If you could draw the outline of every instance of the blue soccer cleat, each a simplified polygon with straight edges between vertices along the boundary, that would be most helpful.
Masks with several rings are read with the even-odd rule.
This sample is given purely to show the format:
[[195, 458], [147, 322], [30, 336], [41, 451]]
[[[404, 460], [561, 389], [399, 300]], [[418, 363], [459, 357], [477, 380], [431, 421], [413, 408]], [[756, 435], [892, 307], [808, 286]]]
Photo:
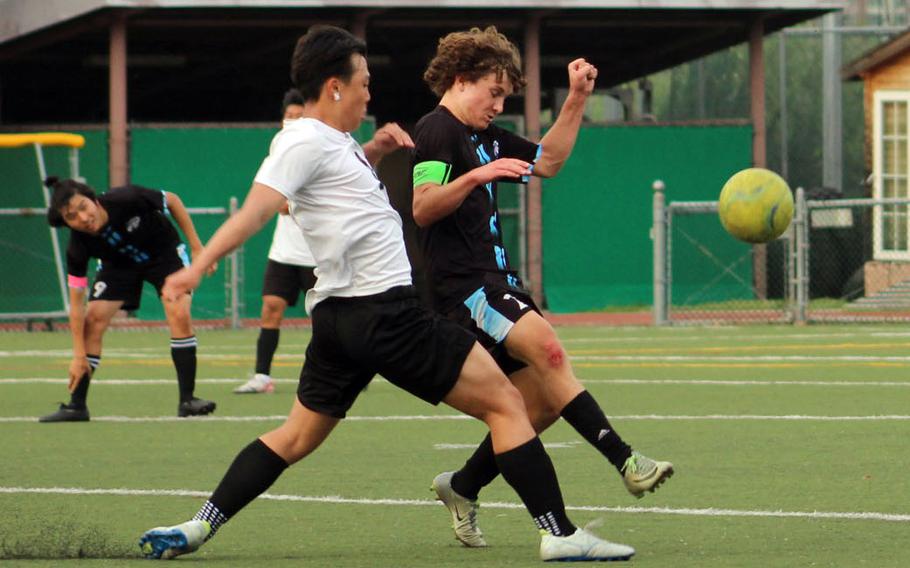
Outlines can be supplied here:
[[177, 556], [193, 552], [203, 544], [211, 533], [211, 526], [207, 521], [199, 520], [191, 520], [184, 523], [170, 527], [157, 527], [149, 530], [139, 539], [139, 545], [144, 556], [149, 559], [170, 559]]

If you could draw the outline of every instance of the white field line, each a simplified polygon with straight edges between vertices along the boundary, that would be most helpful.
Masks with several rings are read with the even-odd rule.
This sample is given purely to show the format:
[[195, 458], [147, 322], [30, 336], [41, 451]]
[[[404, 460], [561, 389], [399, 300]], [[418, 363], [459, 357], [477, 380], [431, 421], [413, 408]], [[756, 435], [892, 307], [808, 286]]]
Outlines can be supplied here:
[[[827, 422], [869, 422], [892, 421], [910, 421], [910, 415], [858, 415], [836, 416], [814, 415], [727, 415], [719, 414], [697, 415], [617, 415], [611, 416], [611, 420], [693, 421], [804, 421]], [[98, 416], [90, 418], [92, 422], [133, 423], [157, 423], [166, 422], [189, 423], [216, 422], [260, 422], [285, 420], [287, 415], [241, 416], [209, 416], [200, 417], [150, 416]], [[452, 415], [403, 415], [381, 416], [348, 416], [344, 422], [401, 422], [475, 420], [467, 415], [454, 414]], [[36, 422], [38, 417], [20, 416], [0, 417], [0, 423], [25, 423]]]
[[[92, 380], [91, 386], [105, 385], [120, 386], [172, 385], [176, 383], [176, 378], [164, 379], [113, 379], [99, 378]], [[68, 379], [50, 378], [0, 378], [0, 386], [7, 384], [68, 384]], [[247, 377], [239, 377], [235, 378], [214, 378], [196, 379], [196, 384], [224, 384], [239, 385], [245, 381]], [[286, 379], [273, 377], [271, 381], [281, 384], [297, 384], [299, 379]], [[371, 382], [387, 382], [375, 379]]]
[[575, 355], [569, 358], [574, 361], [619, 361], [642, 362], [658, 361], [673, 362], [778, 362], [833, 362], [838, 361], [861, 362], [910, 362], [910, 356], [875, 356], [853, 355], [765, 355], [743, 356], [707, 355]]
[[[575, 355], [570, 355], [570, 360], [578, 362], [598, 361], [603, 362], [780, 362], [862, 362], [866, 363], [899, 362], [903, 363], [910, 362], [910, 356], [841, 355], [788, 355], [784, 354], [748, 355]], [[71, 358], [71, 350], [32, 350], [30, 351], [0, 351], [0, 359], [21, 357], [38, 358]], [[210, 354], [200, 353], [197, 358], [201, 361], [232, 361], [245, 362], [253, 360], [253, 354]], [[155, 356], [133, 352], [126, 352], [119, 354], [104, 354], [113, 359], [157, 359], [166, 360], [166, 355]], [[302, 355], [277, 355], [275, 360], [303, 362]]]
[[678, 341], [692, 342], [705, 341], [737, 341], [750, 342], [760, 340], [786, 341], [793, 340], [821, 340], [843, 338], [858, 340], [869, 337], [882, 338], [910, 338], [910, 332], [868, 332], [864, 333], [858, 332], [808, 334], [804, 333], [790, 334], [758, 334], [740, 335], [734, 334], [674, 335], [670, 334], [664, 335], [630, 336], [626, 337], [607, 337], [599, 336], [566, 338], [560, 340], [564, 344], [589, 343], [658, 343]]
[[[849, 512], [746, 510], [710, 508], [629, 507], [583, 506], [566, 505], [566, 510], [609, 513], [644, 514], [716, 517], [804, 518], [811, 519], [857, 520], [897, 522], [910, 522], [910, 514], [871, 512]], [[191, 497], [203, 499], [210, 496], [210, 492], [190, 490], [100, 489], [56, 487], [10, 487], [0, 486], [0, 494], [41, 494], [91, 496], [97, 495], [112, 496]], [[354, 505], [439, 507], [436, 500], [347, 498], [339, 496], [312, 496], [264, 493], [257, 498], [263, 500]], [[525, 508], [520, 503], [483, 502], [484, 509], [504, 509], [519, 510]]]
[[[72, 351], [68, 349], [59, 350], [32, 350], [10, 351], [0, 351], [0, 359], [7, 358], [62, 358], [71, 359]], [[113, 350], [104, 350], [104, 359], [156, 359], [169, 358], [169, 353], [157, 352], [142, 353], [132, 349], [123, 351]], [[203, 350], [196, 356], [200, 360], [254, 360], [255, 353], [247, 353], [239, 354], [235, 352], [228, 354], [211, 354]], [[276, 354], [274, 358], [278, 360], [303, 360], [303, 352], [299, 354]]]
[[600, 384], [645, 385], [690, 385], [713, 386], [836, 386], [859, 387], [864, 386], [887, 387], [910, 387], [910, 380], [902, 382], [898, 381], [827, 381], [821, 380], [817, 381], [805, 380], [726, 380], [704, 379], [580, 379], [581, 383]]
[[[685, 385], [708, 386], [792, 386], [881, 387], [910, 387], [910, 381], [855, 381], [769, 380], [726, 380], [704, 379], [598, 379], [579, 379], [585, 384], [648, 385]], [[170, 385], [175, 384], [175, 379], [113, 379], [99, 378], [92, 381], [92, 385], [127, 386]], [[68, 379], [60, 378], [36, 377], [34, 378], [0, 378], [0, 386], [19, 384], [68, 384]], [[195, 380], [197, 384], [241, 384], [243, 377], [239, 378], [204, 378]], [[299, 379], [273, 378], [273, 382], [280, 384], [297, 384]], [[371, 383], [375, 384], [391, 384], [386, 380], [377, 376]]]
[[[477, 444], [441, 443], [437, 443], [432, 446], [437, 450], [473, 450], [477, 448]], [[568, 442], [549, 442], [543, 444], [546, 449], [571, 449], [579, 446], [583, 443], [580, 441], [570, 441]]]

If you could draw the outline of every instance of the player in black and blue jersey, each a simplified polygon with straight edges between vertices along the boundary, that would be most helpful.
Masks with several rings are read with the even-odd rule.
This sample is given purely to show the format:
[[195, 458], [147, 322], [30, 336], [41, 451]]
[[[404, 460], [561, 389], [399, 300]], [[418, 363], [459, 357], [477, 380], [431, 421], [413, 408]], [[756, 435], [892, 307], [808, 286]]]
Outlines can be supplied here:
[[[71, 179], [61, 180], [51, 177], [45, 183], [53, 191], [47, 219], [53, 227], [67, 226], [72, 230], [66, 255], [70, 305], [69, 321], [73, 342], [73, 357], [69, 367], [70, 403], [61, 404], [58, 411], [40, 418], [41, 422], [89, 421], [90, 417], [86, 402], [90, 380], [100, 362], [103, 336], [115, 314], [120, 310], [133, 310], [139, 308], [143, 282], [150, 282], [159, 293], [166, 277], [190, 263], [186, 248], [166, 214], [171, 215], [189, 242], [192, 251], [201, 250], [202, 245], [187, 211], [179, 197], [172, 193], [132, 185], [116, 188], [99, 196], [87, 185]], [[197, 341], [192, 328], [189, 295], [175, 301], [162, 300], [171, 336], [171, 355], [176, 369], [180, 393], [178, 417], [210, 414], [216, 403], [194, 397]], [[98, 259], [99, 266], [89, 290], [87, 275], [90, 258]]]
[[[494, 125], [492, 120], [502, 112], [505, 99], [525, 85], [517, 48], [492, 27], [449, 34], [439, 41], [437, 53], [424, 74], [425, 81], [441, 99], [439, 105], [416, 124], [413, 169], [413, 216], [418, 226], [435, 308], [474, 333], [523, 395], [534, 427], [541, 432], [561, 416], [618, 469], [629, 492], [638, 497], [658, 486], [673, 473], [672, 463], [653, 460], [633, 451], [614, 430], [598, 403], [576, 378], [561, 343], [511, 265], [503, 243], [497, 199], [497, 183], [526, 181], [529, 176], [551, 177], [559, 171], [572, 151], [583, 117], [585, 102], [593, 90], [598, 69], [582, 58], [568, 64], [569, 92], [556, 121], [538, 144]], [[439, 498], [452, 512], [456, 538], [469, 547], [487, 545], [475, 521], [478, 491], [498, 475], [488, 436], [459, 471], [440, 474], [432, 483]]]

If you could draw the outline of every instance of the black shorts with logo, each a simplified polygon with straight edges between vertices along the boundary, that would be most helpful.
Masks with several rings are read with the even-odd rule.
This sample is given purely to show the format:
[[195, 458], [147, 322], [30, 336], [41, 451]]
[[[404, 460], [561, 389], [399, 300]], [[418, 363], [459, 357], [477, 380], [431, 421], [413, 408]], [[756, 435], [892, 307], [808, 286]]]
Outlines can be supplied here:
[[285, 300], [289, 306], [295, 306], [298, 300], [301, 291], [306, 291], [315, 286], [316, 280], [313, 266], [302, 266], [283, 263], [269, 259], [265, 270], [262, 295], [272, 295], [277, 296]]
[[148, 282], [154, 286], [159, 296], [166, 277], [190, 264], [184, 243], [176, 247], [172, 254], [164, 254], [143, 264], [129, 267], [121, 267], [113, 266], [108, 263], [99, 262], [99, 266], [89, 293], [89, 301], [123, 301], [122, 310], [135, 310], [140, 308], [143, 283]]
[[348, 298], [331, 297], [318, 303], [312, 313], [312, 337], [306, 351], [306, 358], [300, 377], [297, 397], [305, 407], [317, 412], [342, 419], [365, 385], [378, 373], [400, 388], [434, 405], [438, 404], [455, 385], [465, 361], [476, 340], [470, 332], [422, 307], [412, 286], [398, 286], [376, 295]]
[[514, 358], [507, 352], [504, 342], [513, 325], [528, 312], [533, 311], [540, 314], [540, 310], [528, 293], [508, 287], [501, 287], [494, 284], [486, 284], [479, 288], [455, 308], [445, 313], [445, 317], [473, 333], [484, 348], [490, 353], [501, 369], [507, 376], [526, 367], [526, 363]]

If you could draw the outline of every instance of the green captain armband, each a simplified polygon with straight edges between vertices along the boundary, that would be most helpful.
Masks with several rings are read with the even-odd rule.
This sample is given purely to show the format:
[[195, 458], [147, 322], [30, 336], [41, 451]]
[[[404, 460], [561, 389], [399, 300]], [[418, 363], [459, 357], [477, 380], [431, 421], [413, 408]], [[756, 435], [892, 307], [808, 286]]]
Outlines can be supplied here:
[[413, 188], [428, 183], [443, 185], [448, 182], [452, 167], [451, 165], [440, 161], [425, 161], [415, 165], [413, 169]]

